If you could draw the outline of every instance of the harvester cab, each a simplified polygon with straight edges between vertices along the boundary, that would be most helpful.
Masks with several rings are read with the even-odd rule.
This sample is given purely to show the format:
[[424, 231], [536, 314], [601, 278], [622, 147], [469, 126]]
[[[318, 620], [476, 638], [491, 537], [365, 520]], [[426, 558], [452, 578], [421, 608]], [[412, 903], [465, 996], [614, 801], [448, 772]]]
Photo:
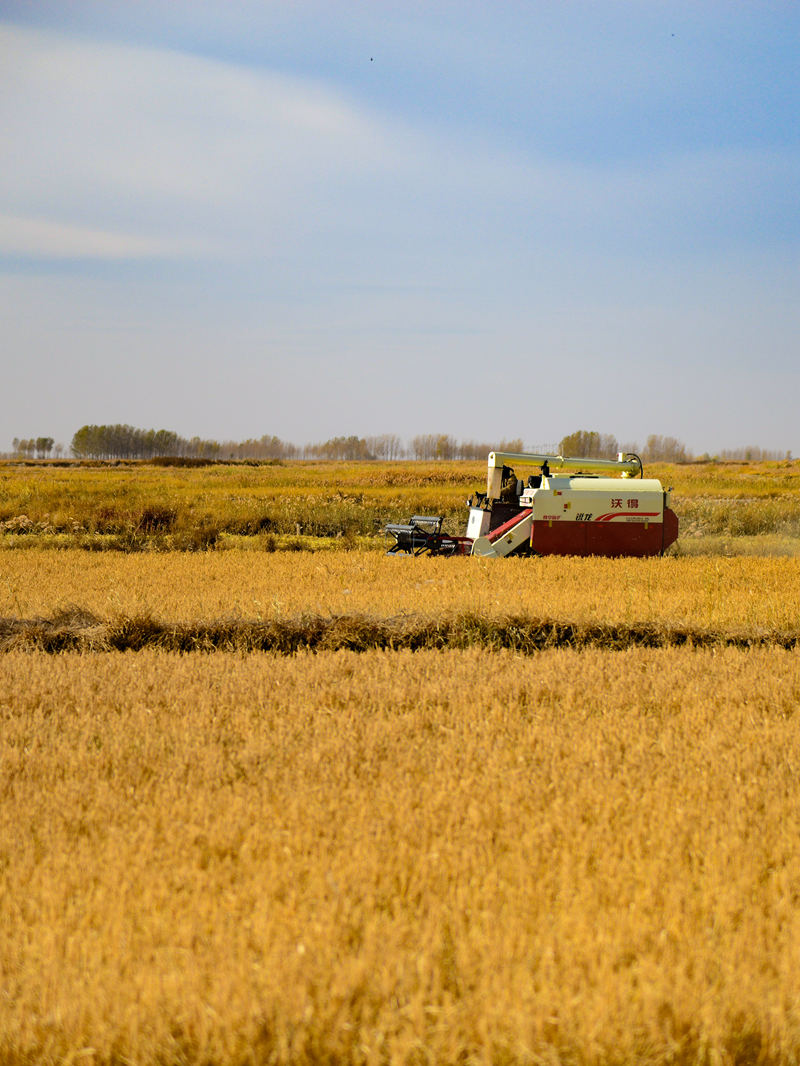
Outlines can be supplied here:
[[[670, 505], [669, 494], [656, 479], [644, 479], [641, 460], [634, 454], [619, 454], [616, 459], [574, 458], [541, 454], [492, 452], [488, 455], [486, 493], [476, 493], [467, 501], [469, 512], [465, 537], [452, 537], [442, 532], [442, 517], [414, 516], [407, 525], [388, 524], [385, 531], [396, 539], [389, 553], [471, 554], [486, 557], [520, 555], [660, 556], [678, 537], [678, 520]], [[516, 476], [518, 467], [535, 466], [540, 471], [524, 480]]]

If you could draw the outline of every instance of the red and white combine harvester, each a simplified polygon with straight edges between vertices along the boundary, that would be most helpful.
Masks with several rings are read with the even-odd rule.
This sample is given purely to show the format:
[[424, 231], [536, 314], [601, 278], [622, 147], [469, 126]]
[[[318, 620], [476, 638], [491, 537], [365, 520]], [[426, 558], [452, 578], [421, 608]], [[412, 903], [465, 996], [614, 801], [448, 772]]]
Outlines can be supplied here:
[[[385, 531], [395, 539], [389, 553], [499, 557], [511, 555], [648, 556], [661, 555], [678, 537], [678, 519], [670, 507], [669, 494], [657, 479], [644, 479], [641, 459], [634, 454], [619, 454], [616, 460], [570, 458], [524, 453], [491, 452], [488, 457], [486, 494], [476, 493], [467, 501], [470, 510], [465, 537], [442, 533], [442, 516], [414, 515], [407, 524], [388, 524]], [[517, 477], [516, 467], [535, 466], [540, 471], [524, 480]]]

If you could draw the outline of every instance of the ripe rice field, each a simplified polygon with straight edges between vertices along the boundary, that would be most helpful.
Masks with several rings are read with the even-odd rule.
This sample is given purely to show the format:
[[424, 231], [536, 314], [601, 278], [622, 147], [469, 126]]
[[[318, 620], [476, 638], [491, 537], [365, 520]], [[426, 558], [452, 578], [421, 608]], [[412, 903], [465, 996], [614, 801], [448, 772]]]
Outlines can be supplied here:
[[790, 1063], [800, 1055], [800, 852], [799, 653], [774, 650], [554, 650], [532, 657], [476, 649], [464, 651], [232, 655], [7, 653], [0, 678], [3, 736], [0, 868], [3, 1062], [339, 1063], [698, 1063]]
[[[38, 527], [7, 535], [0, 556], [0, 1049], [1, 1063], [191, 1066], [501, 1064], [779, 1066], [800, 1061], [800, 562], [794, 550], [754, 552], [788, 531], [754, 534], [747, 553], [685, 552], [651, 560], [389, 558], [350, 537], [321, 551], [258, 550], [259, 533], [203, 550], [173, 550], [203, 487], [260, 470], [187, 471], [173, 529], [92, 533], [88, 516], [113, 497], [102, 475], [127, 479], [138, 508], [157, 510], [153, 491], [118, 469], [76, 471], [91, 489], [80, 534]], [[33, 492], [24, 511], [6, 493], [0, 504], [38, 524], [46, 513]], [[92, 537], [121, 537], [116, 550], [85, 550]], [[736, 477], [712, 490], [735, 508]], [[788, 514], [798, 501], [785, 486], [777, 499]], [[371, 467], [376, 484], [399, 473]]]
[[362, 647], [370, 647], [370, 626], [375, 635], [374, 646], [390, 643], [391, 633], [413, 632], [437, 622], [454, 627], [484, 622], [487, 634], [513, 624], [546, 627], [558, 622], [585, 628], [644, 631], [668, 644], [693, 637], [696, 642], [793, 643], [800, 635], [800, 560], [793, 558], [684, 558], [603, 560], [562, 558], [486, 560], [389, 557], [375, 553], [276, 553], [228, 552], [148, 554], [12, 551], [0, 555], [0, 640], [8, 647], [35, 633], [99, 631], [103, 626], [156, 636], [170, 625], [197, 632], [252, 635], [293, 627], [299, 633], [346, 622], [363, 626]]
[[[245, 547], [290, 546], [317, 550], [344, 535], [346, 547], [382, 548], [380, 531], [388, 520], [404, 520], [413, 513], [442, 514], [450, 534], [464, 531], [466, 496], [485, 485], [485, 464], [467, 462], [436, 463], [296, 462], [190, 468], [161, 466], [139, 462], [62, 464], [0, 463], [0, 547], [78, 547], [88, 551], [109, 550], [125, 551]], [[681, 522], [679, 553], [800, 555], [800, 459], [764, 463], [698, 463], [683, 465], [649, 464], [645, 472], [673, 489], [673, 506]]]

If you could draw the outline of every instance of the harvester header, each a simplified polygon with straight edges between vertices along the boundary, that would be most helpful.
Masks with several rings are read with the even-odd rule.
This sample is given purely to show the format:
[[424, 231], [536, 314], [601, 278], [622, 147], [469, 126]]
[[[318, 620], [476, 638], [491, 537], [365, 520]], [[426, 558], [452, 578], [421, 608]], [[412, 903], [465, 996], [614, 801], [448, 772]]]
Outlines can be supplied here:
[[[477, 492], [467, 501], [469, 514], [465, 536], [451, 536], [443, 532], [441, 516], [414, 516], [405, 524], [391, 523], [385, 529], [395, 540], [388, 553], [449, 555], [466, 554], [493, 557], [512, 555], [567, 555], [644, 556], [661, 555], [678, 537], [678, 519], [670, 507], [669, 491], [665, 491], [657, 479], [644, 479], [641, 459], [633, 454], [618, 454], [617, 459], [577, 458], [552, 455], [492, 451], [488, 454], [486, 494]], [[524, 480], [516, 475], [517, 466], [537, 466], [540, 472]]]

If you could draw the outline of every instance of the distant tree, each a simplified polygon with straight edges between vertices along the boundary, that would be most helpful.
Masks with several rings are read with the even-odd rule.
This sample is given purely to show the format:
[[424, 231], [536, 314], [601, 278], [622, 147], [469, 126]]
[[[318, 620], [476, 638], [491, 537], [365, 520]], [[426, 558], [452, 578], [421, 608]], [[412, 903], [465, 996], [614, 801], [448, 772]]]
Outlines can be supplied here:
[[74, 457], [98, 459], [134, 457], [137, 451], [137, 434], [141, 437], [142, 433], [129, 425], [84, 425], [72, 436], [71, 449]]
[[634, 441], [628, 442], [620, 442], [618, 446], [618, 451], [624, 454], [632, 454], [639, 455], [640, 449], [638, 443]]
[[14, 438], [13, 445], [15, 456], [19, 458], [33, 458], [36, 451], [36, 442], [35, 438], [25, 439]]
[[142, 430], [126, 424], [108, 425], [84, 425], [72, 436], [71, 453], [78, 458], [109, 459], [146, 459], [158, 456], [177, 456], [191, 454], [195, 451], [208, 451], [220, 447], [214, 442], [201, 442], [196, 437], [190, 442], [170, 430]]
[[451, 460], [461, 456], [461, 447], [453, 436], [445, 434], [424, 434], [413, 437], [410, 444], [410, 451], [414, 459], [423, 461], [438, 460]]
[[275, 459], [292, 458], [297, 454], [298, 450], [296, 446], [283, 441], [275, 435], [271, 436], [263, 435], [258, 443], [260, 447], [259, 457]]
[[472, 440], [460, 441], [459, 448], [459, 458], [466, 460], [478, 460], [486, 457], [489, 451], [495, 450], [480, 442]]
[[110, 442], [106, 431], [109, 427], [93, 425], [84, 425], [73, 436], [71, 444], [71, 451], [76, 458], [103, 458]]
[[457, 448], [457, 443], [453, 437], [445, 434], [437, 435], [434, 452], [435, 458], [439, 460], [451, 460], [455, 457]]
[[148, 443], [151, 449], [150, 456], [170, 456], [179, 454], [181, 450], [181, 446], [182, 442], [176, 433], [162, 429], [155, 432]]
[[719, 452], [719, 458], [729, 461], [754, 461], [758, 462], [773, 461], [791, 458], [791, 453], [778, 450], [765, 449], [754, 445], [748, 445], [734, 449], [725, 449]]
[[685, 462], [687, 459], [686, 446], [676, 438], [668, 436], [649, 435], [642, 452], [642, 459], [651, 462]]
[[508, 440], [502, 440], [490, 450], [503, 452], [516, 453], [523, 453], [525, 450], [524, 442], [520, 437]]
[[52, 450], [54, 445], [54, 439], [51, 437], [36, 437], [35, 448], [37, 458], [46, 458]]
[[88, 455], [90, 428], [92, 427], [87, 426], [83, 426], [73, 434], [70, 448], [74, 457], [79, 458], [83, 458]]
[[366, 439], [354, 436], [347, 437], [336, 437], [324, 442], [307, 446], [307, 453], [313, 457], [335, 460], [366, 460], [373, 459], [374, 455], [370, 452]]
[[219, 458], [222, 448], [221, 444], [216, 441], [204, 440], [196, 435], [184, 443], [184, 447], [183, 454], [191, 458], [214, 459]]
[[595, 431], [586, 431], [582, 430], [573, 432], [562, 439], [559, 445], [560, 452], [563, 456], [582, 458], [608, 458], [615, 457], [619, 449], [616, 437], [610, 434], [601, 434]]
[[241, 442], [231, 441], [202, 441], [198, 438], [181, 442], [183, 454], [194, 454], [197, 450], [208, 454], [197, 457], [210, 457], [214, 455], [223, 455], [237, 459], [279, 459], [295, 457], [299, 452], [296, 446], [283, 441], [276, 436], [264, 435], [258, 439], [250, 438]]
[[384, 435], [370, 437], [366, 438], [367, 447], [370, 453], [374, 455], [376, 459], [386, 460], [391, 461], [400, 458], [404, 455], [404, 450], [402, 441], [396, 434], [382, 434]]
[[411, 449], [414, 459], [424, 461], [432, 460], [435, 456], [436, 443], [437, 439], [436, 435], [430, 434], [414, 436], [411, 441]]
[[471, 440], [460, 442], [457, 449], [457, 458], [468, 460], [477, 460], [486, 459], [489, 453], [494, 451], [520, 453], [526, 450], [523, 440], [519, 438], [490, 442], [483, 442]]

